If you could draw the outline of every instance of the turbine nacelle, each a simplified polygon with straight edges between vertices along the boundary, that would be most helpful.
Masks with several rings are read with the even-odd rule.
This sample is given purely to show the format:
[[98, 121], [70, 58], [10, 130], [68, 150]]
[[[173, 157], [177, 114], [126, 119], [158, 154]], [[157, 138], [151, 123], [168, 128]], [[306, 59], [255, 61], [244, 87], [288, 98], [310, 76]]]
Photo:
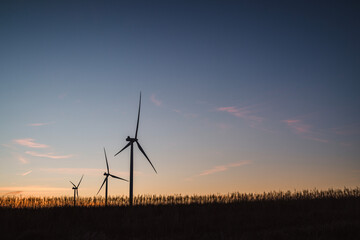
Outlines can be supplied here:
[[139, 139], [135, 138], [131, 138], [129, 135], [126, 139], [126, 141], [131, 142], [135, 142]]

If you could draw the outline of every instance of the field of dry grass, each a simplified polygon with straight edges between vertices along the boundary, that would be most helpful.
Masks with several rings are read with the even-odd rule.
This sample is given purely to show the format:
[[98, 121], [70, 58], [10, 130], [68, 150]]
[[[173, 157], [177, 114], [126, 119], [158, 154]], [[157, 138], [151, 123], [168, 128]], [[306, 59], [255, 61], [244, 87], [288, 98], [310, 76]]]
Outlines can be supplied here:
[[[169, 205], [209, 204], [214, 204], [212, 203], [222, 204], [248, 202], [263, 201], [294, 200], [331, 199], [356, 198], [360, 198], [360, 188], [349, 189], [348, 187], [343, 189], [331, 189], [324, 191], [314, 190], [292, 191], [283, 192], [281, 191], [265, 192], [260, 194], [248, 193], [240, 193], [238, 192], [226, 194], [196, 195], [139, 195], [134, 197], [134, 205]], [[68, 207], [73, 206], [73, 197], [32, 197], [10, 196], [0, 197], [0, 207], [19, 208], [32, 208], [55, 207]], [[105, 205], [105, 197], [81, 197], [76, 200], [76, 206], [87, 207], [100, 207]], [[108, 199], [108, 206], [128, 206], [128, 196], [110, 196]]]
[[340, 190], [288, 192], [272, 192], [260, 194], [248, 194], [236, 193], [224, 195], [189, 196], [137, 196], [133, 207], [127, 206], [127, 197], [112, 197], [110, 201], [111, 206], [103, 208], [104, 198], [80, 198], [78, 207], [73, 207], [72, 198], [65, 197], [59, 198], [34, 198], [0, 197], [0, 225], [1, 239], [104, 239], [238, 239], [330, 239], [360, 239], [360, 188]]

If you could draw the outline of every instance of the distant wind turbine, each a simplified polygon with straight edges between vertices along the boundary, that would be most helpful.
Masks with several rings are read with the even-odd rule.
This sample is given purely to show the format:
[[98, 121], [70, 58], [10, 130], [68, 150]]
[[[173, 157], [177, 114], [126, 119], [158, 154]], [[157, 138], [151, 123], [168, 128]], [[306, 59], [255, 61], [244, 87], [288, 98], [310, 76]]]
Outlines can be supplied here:
[[74, 191], [74, 206], [76, 206], [76, 195], [78, 198], [78, 188], [82, 180], [84, 175], [83, 174], [77, 186], [72, 182], [70, 180], [70, 182], [73, 186], [73, 188], [72, 188]]
[[133, 204], [133, 144], [135, 141], [139, 149], [144, 155], [149, 162], [152, 167], [157, 174], [157, 172], [155, 168], [146, 154], [138, 141], [137, 134], [138, 134], [139, 120], [140, 116], [141, 100], [141, 93], [140, 91], [140, 96], [138, 114], [137, 123], [135, 135], [135, 138], [130, 138], [129, 135], [126, 139], [129, 143], [122, 149], [117, 153], [116, 152], [115, 156], [117, 155], [128, 147], [131, 146], [130, 157], [130, 180], [129, 199], [129, 203], [131, 207]]
[[108, 160], [107, 162], [107, 157], [106, 152], [104, 147], [105, 161], [106, 159], [107, 172], [104, 172], [105, 177], [106, 176], [98, 192], [97, 193], [98, 195], [100, 191], [105, 183], [106, 183], [105, 192], [105, 206], [107, 206], [108, 187], [108, 177], [111, 176], [111, 177], [126, 181], [128, 181], [128, 180], [118, 177], [114, 175], [110, 174], [109, 169]]

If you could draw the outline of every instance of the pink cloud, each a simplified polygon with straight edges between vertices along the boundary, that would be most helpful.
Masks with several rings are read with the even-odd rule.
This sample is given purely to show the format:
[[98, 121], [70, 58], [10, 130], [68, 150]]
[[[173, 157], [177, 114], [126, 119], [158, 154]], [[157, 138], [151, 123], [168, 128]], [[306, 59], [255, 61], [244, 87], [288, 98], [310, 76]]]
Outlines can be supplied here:
[[[97, 176], [101, 175], [104, 173], [105, 169], [97, 168], [41, 168], [40, 171], [50, 173], [64, 174], [75, 175], [86, 174], [84, 175]], [[112, 171], [111, 169], [110, 173], [120, 177], [125, 176], [129, 176], [129, 172], [125, 171]], [[139, 171], [134, 171], [134, 176], [143, 175], [143, 173]]]
[[205, 170], [199, 174], [199, 176], [203, 176], [213, 174], [213, 173], [226, 171], [231, 168], [237, 167], [249, 164], [252, 162], [248, 161], [240, 161], [242, 162], [231, 163], [226, 165], [222, 165], [216, 166], [210, 169], [206, 170]]
[[347, 142], [340, 142], [340, 145], [344, 146], [349, 147], [353, 146], [353, 143]]
[[199, 174], [199, 176], [202, 176], [212, 174], [218, 172], [226, 171], [228, 168], [225, 166], [216, 166], [211, 169], [206, 170]]
[[40, 171], [49, 173], [66, 174], [77, 175], [81, 174], [90, 175], [96, 176], [94, 175], [100, 175], [102, 174], [104, 170], [99, 168], [41, 168]]
[[335, 128], [332, 129], [332, 130], [335, 134], [347, 136], [353, 135], [357, 135], [360, 134], [360, 125], [359, 123], [355, 123], [355, 124], [348, 125]]
[[315, 137], [310, 136], [306, 136], [308, 137], [304, 137], [310, 139], [311, 140], [321, 142], [326, 143], [330, 142], [328, 140]]
[[303, 123], [302, 122], [301, 120], [289, 119], [291, 120], [286, 120], [282, 121], [285, 122], [295, 133], [300, 134], [305, 133], [309, 133], [311, 128], [310, 126]]
[[16, 147], [12, 146], [14, 145], [6, 144], [2, 144], [0, 145], [9, 149], [16, 150]]
[[171, 109], [171, 111], [175, 112], [183, 117], [190, 119], [194, 119], [199, 117], [199, 114], [187, 112], [182, 111], [178, 109]]
[[[0, 187], [0, 192], [7, 192], [11, 191], [10, 193], [19, 192], [23, 193], [27, 192], [32, 192], [36, 194], [38, 194], [38, 192], [48, 192], [61, 191], [68, 190], [68, 188], [47, 187], [45, 186], [23, 186], [15, 187], [17, 186], [13, 186], [9, 187]], [[10, 194], [9, 193], [5, 193], [8, 194]]]
[[162, 102], [156, 98], [155, 94], [152, 94], [150, 98], [151, 101], [157, 106], [161, 106], [162, 104]]
[[229, 164], [226, 166], [231, 167], [237, 167], [249, 164], [252, 162], [248, 161], [241, 161], [243, 162], [238, 162]]
[[54, 159], [64, 159], [72, 157], [72, 155], [62, 155], [64, 156], [58, 155], [54, 155], [53, 153], [49, 153], [45, 154], [29, 151], [26, 151], [25, 153], [32, 156], [38, 157], [42, 157]]
[[222, 107], [216, 108], [216, 111], [225, 112], [229, 113], [230, 114], [239, 118], [251, 120], [257, 122], [262, 122], [264, 118], [254, 115], [254, 111], [252, 106], [242, 107], [243, 108], [238, 108], [234, 106], [229, 106], [231, 107]]
[[63, 93], [59, 95], [58, 96], [59, 99], [64, 99], [68, 94], [67, 93]]
[[26, 139], [20, 139], [12, 140], [16, 143], [20, 145], [32, 148], [47, 148], [50, 146], [43, 144], [36, 143], [35, 144], [34, 139], [28, 138]]
[[218, 123], [217, 126], [221, 129], [223, 130], [231, 128], [231, 125], [224, 123]]
[[326, 143], [329, 141], [318, 136], [320, 135], [318, 132], [314, 131], [312, 126], [307, 124], [303, 123], [303, 121], [299, 119], [289, 119], [287, 120], [283, 120], [294, 133], [308, 139], [315, 141]]
[[28, 163], [28, 160], [25, 158], [21, 156], [19, 156], [18, 159], [21, 163], [26, 164]]
[[19, 175], [24, 176], [25, 176], [31, 173], [33, 171], [31, 170], [28, 171], [22, 174]]

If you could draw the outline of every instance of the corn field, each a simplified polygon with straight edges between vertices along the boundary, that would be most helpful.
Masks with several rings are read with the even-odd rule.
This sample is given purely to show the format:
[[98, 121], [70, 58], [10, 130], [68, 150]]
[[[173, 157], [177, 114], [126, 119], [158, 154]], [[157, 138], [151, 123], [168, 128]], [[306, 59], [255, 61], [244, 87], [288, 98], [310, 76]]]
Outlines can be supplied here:
[[[346, 188], [342, 189], [329, 189], [324, 191], [320, 191], [316, 189], [312, 190], [294, 191], [275, 191], [260, 193], [242, 193], [238, 192], [226, 194], [192, 195], [139, 195], [134, 197], [134, 205], [179, 205], [202, 204], [223, 204], [247, 202], [262, 201], [296, 200], [332, 199], [355, 198], [360, 198], [360, 188], [358, 187], [353, 189]], [[69, 207], [73, 206], [73, 197], [32, 197], [4, 196], [0, 198], [0, 207], [15, 208], [38, 208], [61, 207]], [[76, 206], [85, 207], [100, 207], [105, 205], [105, 197], [81, 197], [76, 199]], [[128, 196], [110, 196], [108, 199], [108, 206], [128, 206]]]

